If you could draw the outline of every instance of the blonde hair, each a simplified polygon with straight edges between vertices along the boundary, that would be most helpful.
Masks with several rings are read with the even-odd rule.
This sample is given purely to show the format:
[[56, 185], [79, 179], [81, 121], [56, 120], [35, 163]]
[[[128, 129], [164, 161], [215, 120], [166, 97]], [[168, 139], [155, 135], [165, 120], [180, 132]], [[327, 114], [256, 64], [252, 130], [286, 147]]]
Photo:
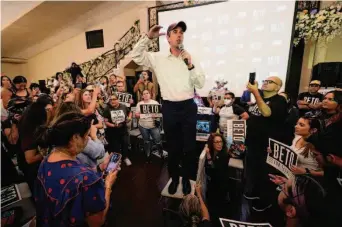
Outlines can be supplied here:
[[196, 227], [201, 221], [201, 207], [199, 199], [194, 195], [188, 194], [190, 195], [185, 196], [179, 208], [179, 211], [182, 217], [182, 218], [187, 226]]

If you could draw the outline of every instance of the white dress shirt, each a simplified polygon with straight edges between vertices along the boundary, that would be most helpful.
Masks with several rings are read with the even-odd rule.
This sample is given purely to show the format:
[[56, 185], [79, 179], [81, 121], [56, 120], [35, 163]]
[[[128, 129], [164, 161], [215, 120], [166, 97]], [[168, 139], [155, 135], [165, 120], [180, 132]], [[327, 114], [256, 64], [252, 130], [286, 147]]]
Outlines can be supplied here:
[[194, 88], [202, 88], [204, 85], [205, 77], [200, 65], [198, 62], [194, 61], [193, 57], [191, 57], [191, 61], [195, 68], [189, 71], [188, 68], [181, 56], [177, 57], [171, 54], [172, 53], [148, 52], [146, 51], [151, 40], [145, 35], [135, 46], [131, 52], [131, 56], [133, 60], [136, 64], [148, 67], [152, 69], [155, 73], [161, 90], [161, 94], [164, 100], [173, 101], [182, 101], [194, 98]]

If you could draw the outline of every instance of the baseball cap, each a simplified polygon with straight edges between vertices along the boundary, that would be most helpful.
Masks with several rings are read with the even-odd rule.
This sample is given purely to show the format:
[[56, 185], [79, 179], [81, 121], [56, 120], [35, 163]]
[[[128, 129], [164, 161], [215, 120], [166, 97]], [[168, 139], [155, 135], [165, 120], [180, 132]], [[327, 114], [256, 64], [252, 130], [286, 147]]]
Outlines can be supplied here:
[[180, 21], [178, 23], [174, 23], [170, 25], [169, 26], [167, 30], [167, 34], [169, 34], [169, 32], [173, 30], [177, 27], [181, 27], [184, 33], [186, 31], [187, 27], [185, 23], [186, 22]]
[[319, 85], [320, 87], [321, 83], [319, 80], [314, 80], [310, 82], [310, 85], [315, 84], [315, 85]]

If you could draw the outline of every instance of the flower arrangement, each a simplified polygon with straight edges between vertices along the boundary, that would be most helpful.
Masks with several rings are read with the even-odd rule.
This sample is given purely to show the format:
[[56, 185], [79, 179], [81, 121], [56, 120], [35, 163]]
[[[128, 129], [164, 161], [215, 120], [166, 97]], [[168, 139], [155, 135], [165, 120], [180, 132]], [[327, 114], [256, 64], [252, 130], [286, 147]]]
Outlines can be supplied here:
[[302, 38], [306, 42], [310, 40], [317, 41], [331, 42], [335, 37], [342, 34], [342, 7], [341, 3], [333, 3], [332, 5], [317, 12], [316, 8], [309, 13], [308, 10], [303, 10], [302, 12], [298, 12], [297, 15], [295, 29], [295, 36], [293, 42], [294, 46], [298, 45]]

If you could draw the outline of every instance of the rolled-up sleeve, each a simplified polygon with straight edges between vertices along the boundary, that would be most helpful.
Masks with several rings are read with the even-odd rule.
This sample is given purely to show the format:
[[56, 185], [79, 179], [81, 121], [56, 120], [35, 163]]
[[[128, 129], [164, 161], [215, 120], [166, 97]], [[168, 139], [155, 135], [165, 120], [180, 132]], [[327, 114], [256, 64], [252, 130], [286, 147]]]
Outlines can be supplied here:
[[205, 81], [205, 75], [201, 66], [199, 62], [196, 61], [196, 59], [193, 59], [192, 61], [195, 68], [191, 70], [190, 71], [190, 79], [193, 84], [195, 88], [199, 89], [203, 88]]
[[149, 52], [147, 51], [148, 47], [148, 46], [151, 41], [147, 36], [148, 35], [144, 35], [138, 42], [134, 47], [130, 55], [133, 61], [137, 64], [141, 66], [145, 66], [150, 68], [154, 68], [155, 64], [155, 58], [154, 53]]

